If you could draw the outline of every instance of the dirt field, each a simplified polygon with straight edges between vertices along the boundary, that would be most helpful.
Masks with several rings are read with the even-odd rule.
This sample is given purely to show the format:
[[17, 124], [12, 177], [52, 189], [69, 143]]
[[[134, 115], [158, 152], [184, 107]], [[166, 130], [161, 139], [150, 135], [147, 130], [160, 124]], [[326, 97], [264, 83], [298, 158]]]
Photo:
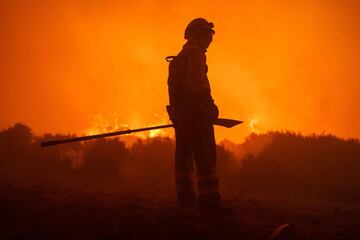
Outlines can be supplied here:
[[47, 190], [34, 187], [30, 188], [2, 188], [0, 197], [1, 209], [1, 239], [267, 239], [271, 232], [281, 224], [288, 223], [292, 224], [281, 239], [360, 239], [360, 205], [353, 205], [341, 203], [290, 199], [275, 197], [253, 196], [233, 196], [224, 199], [225, 204], [233, 208], [234, 214], [229, 216], [213, 216], [202, 213], [194, 209], [179, 209], [175, 207], [174, 197], [160, 193], [133, 193], [127, 192], [122, 194], [112, 193], [80, 193], [73, 191]]

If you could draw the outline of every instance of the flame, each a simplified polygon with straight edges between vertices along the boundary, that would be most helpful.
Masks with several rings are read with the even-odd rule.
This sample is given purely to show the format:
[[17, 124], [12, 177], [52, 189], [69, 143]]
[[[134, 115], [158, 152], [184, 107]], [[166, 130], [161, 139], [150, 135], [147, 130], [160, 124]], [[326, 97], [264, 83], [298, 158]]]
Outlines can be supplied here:
[[159, 129], [154, 129], [156, 130], [151, 130], [149, 133], [149, 138], [159, 137], [163, 136], [166, 136], [166, 134], [163, 130]]
[[258, 122], [258, 118], [254, 118], [250, 120], [248, 125], [251, 132], [258, 133], [259, 133]]
[[[104, 133], [109, 132], [125, 130], [132, 129], [149, 126], [149, 124], [142, 124], [142, 121], [139, 121], [139, 119], [134, 119], [130, 124], [126, 123], [122, 123], [116, 114], [112, 117], [105, 117], [101, 114], [96, 114], [93, 118], [91, 125], [85, 132], [86, 135], [92, 135]], [[159, 137], [170, 137], [171, 135], [169, 131], [162, 129], [156, 129], [152, 130], [143, 132], [139, 132], [131, 134], [131, 136], [127, 135], [129, 137], [122, 137], [125, 141], [129, 140], [130, 142], [134, 142], [134, 137], [143, 139]], [[164, 124], [164, 122], [160, 123], [154, 123], [150, 125], [153, 126]]]
[[93, 120], [90, 128], [88, 128], [85, 132], [86, 135], [93, 135], [98, 134], [115, 131], [124, 130], [129, 128], [129, 124], [120, 123], [120, 122], [119, 118], [115, 116], [112, 120], [109, 119], [100, 114], [98, 114], [93, 117]]

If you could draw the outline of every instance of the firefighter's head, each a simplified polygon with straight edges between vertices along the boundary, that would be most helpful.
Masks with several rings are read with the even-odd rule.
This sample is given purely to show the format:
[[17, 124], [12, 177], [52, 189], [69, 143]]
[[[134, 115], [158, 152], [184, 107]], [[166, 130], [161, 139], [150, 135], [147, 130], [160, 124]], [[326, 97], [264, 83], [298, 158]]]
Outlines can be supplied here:
[[213, 35], [216, 32], [212, 29], [214, 28], [214, 24], [212, 22], [208, 22], [206, 19], [202, 18], [197, 18], [193, 20], [186, 26], [184, 37], [187, 40], [193, 40], [198, 41], [201, 46], [206, 50], [212, 41]]

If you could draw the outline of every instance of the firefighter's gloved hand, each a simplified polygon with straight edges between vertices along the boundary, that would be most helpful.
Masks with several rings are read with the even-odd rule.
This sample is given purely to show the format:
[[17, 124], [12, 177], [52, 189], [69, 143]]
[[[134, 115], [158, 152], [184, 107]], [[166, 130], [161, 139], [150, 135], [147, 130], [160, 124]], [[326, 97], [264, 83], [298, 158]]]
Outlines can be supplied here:
[[204, 117], [212, 121], [214, 121], [218, 118], [219, 112], [218, 108], [215, 104], [209, 92], [203, 92], [194, 97], [194, 98], [196, 102], [194, 104], [198, 105], [197, 106], [197, 107]]
[[206, 105], [204, 105], [203, 110], [204, 116], [209, 120], [212, 122], [213, 122], [218, 119], [219, 113], [219, 111], [217, 106], [214, 102], [210, 102]]
[[213, 102], [210, 107], [210, 117], [212, 121], [213, 121], [217, 120], [219, 115], [219, 111], [217, 105]]

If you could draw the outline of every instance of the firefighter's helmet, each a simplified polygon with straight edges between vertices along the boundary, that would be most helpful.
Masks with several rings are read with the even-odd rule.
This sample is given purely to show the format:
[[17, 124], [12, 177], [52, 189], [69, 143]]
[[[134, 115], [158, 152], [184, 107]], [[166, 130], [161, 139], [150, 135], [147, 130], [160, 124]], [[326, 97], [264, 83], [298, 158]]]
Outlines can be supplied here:
[[208, 22], [206, 19], [202, 18], [195, 18], [188, 24], [185, 30], [184, 38], [187, 39], [192, 36], [197, 36], [200, 34], [213, 34], [216, 32], [212, 29], [214, 28], [214, 24], [212, 22]]

